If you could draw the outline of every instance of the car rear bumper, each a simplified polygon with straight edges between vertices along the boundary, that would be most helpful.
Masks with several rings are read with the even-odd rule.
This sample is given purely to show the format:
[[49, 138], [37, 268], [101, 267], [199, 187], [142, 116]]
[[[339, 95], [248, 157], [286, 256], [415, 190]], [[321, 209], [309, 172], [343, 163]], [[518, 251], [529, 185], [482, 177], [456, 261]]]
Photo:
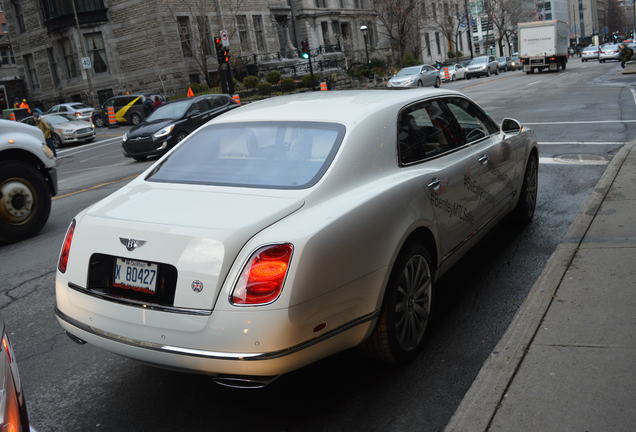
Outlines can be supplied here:
[[69, 316], [56, 307], [55, 311], [60, 326], [79, 343], [86, 342], [111, 352], [157, 366], [176, 370], [214, 375], [264, 377], [274, 377], [287, 373], [332, 354], [359, 344], [367, 335], [376, 316], [372, 314], [362, 317], [314, 338], [285, 348], [271, 351], [230, 352], [195, 348], [159, 343], [116, 334], [89, 324], [84, 323]]

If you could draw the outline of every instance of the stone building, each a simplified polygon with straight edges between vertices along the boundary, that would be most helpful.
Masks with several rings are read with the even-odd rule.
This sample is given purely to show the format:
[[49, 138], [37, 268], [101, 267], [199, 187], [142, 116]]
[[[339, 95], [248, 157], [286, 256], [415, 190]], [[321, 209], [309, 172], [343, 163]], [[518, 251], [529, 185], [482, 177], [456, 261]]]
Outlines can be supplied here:
[[372, 50], [377, 44], [377, 32], [373, 23], [374, 15], [368, 0], [76, 0], [2, 0], [7, 14], [19, 74], [26, 82], [30, 99], [46, 106], [68, 100], [98, 103], [113, 95], [129, 92], [157, 92], [170, 96], [184, 94], [190, 82], [207, 82], [214, 86], [219, 82], [218, 65], [212, 39], [226, 29], [231, 48], [232, 62], [238, 73], [252, 72], [298, 62], [297, 41], [308, 38], [318, 60], [329, 55], [341, 55], [342, 50], [354, 59], [364, 53], [364, 40], [358, 29], [363, 22], [370, 26], [369, 40]]
[[470, 54], [470, 42], [467, 29], [467, 20], [465, 4], [463, 0], [433, 0], [422, 4], [420, 32], [420, 42], [422, 53], [422, 57], [425, 63], [433, 64], [438, 61], [445, 62], [450, 52], [460, 52], [464, 57]]

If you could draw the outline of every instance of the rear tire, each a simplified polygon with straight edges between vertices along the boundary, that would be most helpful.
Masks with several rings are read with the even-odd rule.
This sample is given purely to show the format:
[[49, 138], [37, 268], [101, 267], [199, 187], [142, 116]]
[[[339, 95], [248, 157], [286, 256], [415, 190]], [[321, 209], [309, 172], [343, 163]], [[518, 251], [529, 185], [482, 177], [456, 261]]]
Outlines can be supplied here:
[[141, 162], [146, 160], [146, 156], [133, 156], [133, 159], [138, 162]]
[[418, 80], [417, 87], [423, 87], [423, 84], [421, 80], [419, 82]]
[[486, 75], [484, 76], [489, 77], [490, 77], [490, 70], [491, 69], [487, 68]]
[[43, 175], [31, 165], [20, 161], [6, 161], [0, 163], [0, 243], [11, 242], [32, 236], [41, 230], [48, 218], [51, 207], [51, 195], [50, 190]]
[[131, 116], [131, 121], [132, 125], [136, 126], [140, 124], [142, 120], [140, 115], [136, 113], [133, 113]]
[[524, 226], [530, 223], [533, 217], [536, 206], [537, 193], [538, 187], [538, 158], [536, 154], [532, 153], [526, 165], [523, 182], [517, 203], [511, 214], [511, 217], [516, 224]]
[[430, 319], [432, 309], [434, 270], [430, 253], [421, 243], [411, 242], [405, 245], [394, 264], [384, 297], [381, 311], [375, 328], [369, 339], [365, 341], [364, 348], [381, 361], [394, 364], [406, 363], [414, 358], [421, 348]]
[[495, 75], [499, 75], [499, 68], [497, 68], [495, 72]]
[[441, 79], [438, 77], [437, 76], [434, 86], [435, 88], [439, 88], [441, 85]]

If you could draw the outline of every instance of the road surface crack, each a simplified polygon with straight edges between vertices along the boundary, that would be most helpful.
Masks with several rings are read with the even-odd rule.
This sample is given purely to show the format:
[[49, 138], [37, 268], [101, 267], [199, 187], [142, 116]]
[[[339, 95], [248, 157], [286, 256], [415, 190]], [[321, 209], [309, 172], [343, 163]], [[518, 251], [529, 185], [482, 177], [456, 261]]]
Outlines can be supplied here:
[[33, 282], [48, 276], [55, 273], [55, 269], [41, 274], [25, 280], [21, 282], [17, 285], [1, 293], [4, 295], [10, 300], [1, 306], [0, 307], [0, 311], [16, 301], [26, 297], [30, 295], [35, 292], [39, 288], [38, 284], [34, 287], [24, 292], [16, 293], [14, 292], [24, 287]]

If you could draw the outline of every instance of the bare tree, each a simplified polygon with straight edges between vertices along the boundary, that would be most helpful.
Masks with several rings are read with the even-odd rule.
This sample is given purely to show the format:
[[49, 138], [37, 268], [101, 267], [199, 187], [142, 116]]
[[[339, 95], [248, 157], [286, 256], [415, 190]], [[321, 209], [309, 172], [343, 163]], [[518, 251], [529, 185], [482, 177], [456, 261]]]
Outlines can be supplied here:
[[392, 55], [395, 63], [401, 62], [405, 55], [409, 50], [416, 52], [415, 46], [417, 45], [419, 30], [420, 2], [416, 0], [375, 0], [375, 7], [377, 16], [381, 24], [380, 32], [389, 39], [391, 45]]
[[448, 43], [448, 51], [456, 55], [457, 53], [463, 25], [468, 25], [464, 9], [458, 0], [453, 0], [455, 1], [439, 3], [443, 5], [441, 10], [433, 9], [433, 3], [425, 15], [425, 19], [432, 23], [437, 30], [444, 36]]
[[530, 12], [524, 11], [520, 0], [484, 0], [483, 7], [483, 12], [492, 24], [496, 32], [495, 38], [498, 45], [500, 55], [504, 56], [503, 45], [504, 38], [509, 47], [512, 41], [516, 35], [517, 31], [517, 23], [531, 19]]

